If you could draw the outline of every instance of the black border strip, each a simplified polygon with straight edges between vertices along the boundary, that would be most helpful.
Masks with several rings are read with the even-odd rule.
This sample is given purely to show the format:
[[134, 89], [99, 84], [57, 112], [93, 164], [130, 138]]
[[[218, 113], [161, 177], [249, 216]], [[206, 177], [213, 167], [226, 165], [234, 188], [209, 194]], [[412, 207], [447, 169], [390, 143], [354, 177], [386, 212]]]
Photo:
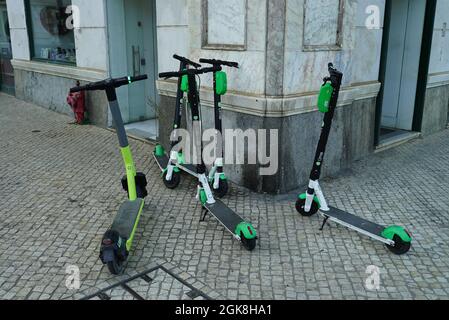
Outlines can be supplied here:
[[422, 126], [425, 104], [428, 80], [429, 69], [432, 47], [436, 10], [437, 0], [428, 0], [426, 4], [425, 18], [423, 30], [423, 37], [422, 42], [417, 85], [415, 104], [415, 108], [412, 127], [413, 131], [420, 132], [422, 131]]
[[81, 301], [90, 300], [94, 298], [99, 298], [103, 300], [102, 297], [104, 297], [106, 291], [112, 290], [118, 287], [121, 287], [132, 295], [139, 300], [145, 300], [127, 285], [127, 284], [131, 282], [140, 278], [146, 281], [144, 277], [151, 273], [156, 272], [154, 271], [160, 270], [164, 272], [179, 282], [184, 286], [188, 288], [192, 291], [200, 293], [199, 295], [207, 300], [213, 300], [212, 298], [203, 292], [194, 287], [169, 270], [163, 266], [158, 266], [153, 268], [115, 284], [99, 291], [99, 292], [92, 294], [80, 299]]

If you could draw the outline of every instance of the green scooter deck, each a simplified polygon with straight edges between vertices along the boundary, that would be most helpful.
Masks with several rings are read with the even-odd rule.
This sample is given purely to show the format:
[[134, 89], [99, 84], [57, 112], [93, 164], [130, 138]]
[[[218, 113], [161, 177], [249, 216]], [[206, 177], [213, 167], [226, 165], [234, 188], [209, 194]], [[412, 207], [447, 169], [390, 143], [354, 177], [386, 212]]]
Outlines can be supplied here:
[[342, 210], [330, 206], [330, 211], [321, 211], [322, 215], [332, 221], [359, 232], [374, 239], [382, 242], [386, 244], [390, 244], [390, 240], [384, 238], [382, 235], [383, 232], [386, 228], [383, 226], [362, 218], [354, 215]]
[[[167, 155], [162, 156], [158, 156], [154, 154], [153, 155], [158, 165], [162, 172], [163, 171], [167, 168], [169, 161], [169, 159]], [[198, 177], [197, 172], [196, 174], [197, 170], [196, 166], [188, 164], [185, 164], [181, 165], [177, 165], [178, 168], [187, 173], [195, 177]]]
[[140, 213], [143, 206], [144, 199], [138, 199], [134, 201], [128, 201], [122, 204], [114, 221], [111, 229], [118, 232], [121, 237], [128, 240], [131, 236], [135, 225]]
[[236, 213], [225, 205], [224, 203], [219, 200], [215, 200], [215, 204], [204, 204], [205, 209], [217, 219], [228, 231], [234, 235], [238, 225], [244, 221], [241, 216]]

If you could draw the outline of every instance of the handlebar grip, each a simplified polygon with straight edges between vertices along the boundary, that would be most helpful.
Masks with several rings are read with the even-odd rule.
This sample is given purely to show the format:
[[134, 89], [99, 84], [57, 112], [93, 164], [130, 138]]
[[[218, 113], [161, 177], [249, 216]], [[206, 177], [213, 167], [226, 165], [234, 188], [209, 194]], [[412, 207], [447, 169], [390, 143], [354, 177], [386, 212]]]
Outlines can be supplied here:
[[176, 54], [174, 54], [173, 57], [175, 59], [185, 63], [188, 65], [190, 65], [196, 68], [201, 68], [201, 65], [186, 58], [178, 55]]
[[164, 72], [159, 74], [159, 78], [163, 78], [166, 79], [176, 77], [182, 76], [183, 75], [179, 72]]
[[86, 91], [86, 86], [77, 86], [79, 87], [74, 87], [70, 89], [70, 93], [75, 93], [83, 91]]
[[223, 67], [219, 66], [214, 66], [209, 68], [195, 69], [188, 69], [178, 72], [168, 72], [160, 73], [159, 76], [160, 78], [169, 79], [167, 78], [180, 77], [190, 74], [197, 75], [208, 73], [221, 71]]
[[114, 86], [112, 87], [118, 88], [125, 85], [128, 85], [135, 82], [144, 80], [148, 79], [148, 77], [145, 73], [144, 75], [134, 76], [136, 77], [131, 77], [131, 76], [113, 79], [110, 80], [110, 83]]
[[235, 62], [221, 60], [211, 59], [200, 59], [200, 63], [206, 63], [214, 65], [222, 65], [235, 68], [239, 68], [239, 63]]
[[132, 76], [130, 81], [133, 82], [141, 81], [149, 79], [148, 78], [148, 76], [146, 75], [138, 75], [140, 76], [133, 77]]
[[87, 85], [83, 86], [75, 87], [70, 89], [70, 92], [73, 93], [84, 91], [90, 91], [101, 90], [104, 88], [106, 81], [104, 80], [101, 81], [89, 83]]
[[197, 71], [201, 71], [197, 74], [203, 74], [208, 73], [217, 72], [222, 70], [222, 67], [220, 66], [213, 66], [215, 67], [205, 68], [199, 70]]

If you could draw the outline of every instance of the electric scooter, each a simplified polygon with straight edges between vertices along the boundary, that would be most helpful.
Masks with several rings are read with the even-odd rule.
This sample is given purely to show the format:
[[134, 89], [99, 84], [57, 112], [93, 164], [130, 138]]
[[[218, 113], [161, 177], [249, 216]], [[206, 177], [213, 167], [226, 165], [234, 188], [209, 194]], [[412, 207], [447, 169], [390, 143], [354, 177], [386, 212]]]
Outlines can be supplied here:
[[[171, 151], [169, 156], [167, 155], [162, 145], [157, 144], [153, 155], [158, 165], [164, 174], [162, 175], [165, 186], [170, 189], [176, 189], [179, 185], [181, 181], [181, 170], [197, 178], [195, 166], [185, 163], [183, 152]], [[173, 129], [171, 141], [171, 148], [173, 149], [179, 141], [177, 138], [177, 130], [181, 128], [184, 99], [184, 92], [182, 89], [182, 79], [179, 77], [177, 88], [177, 93]], [[191, 66], [197, 69], [202, 66], [184, 57], [175, 54], [173, 58], [180, 61], [180, 65], [179, 72], [187, 69]]]
[[109, 79], [72, 88], [70, 92], [105, 90], [110, 109], [115, 125], [119, 143], [126, 170], [126, 175], [122, 180], [122, 185], [124, 189], [128, 194], [128, 200], [121, 205], [110, 229], [105, 233], [101, 243], [100, 258], [103, 264], [107, 265], [110, 272], [115, 275], [119, 275], [124, 271], [125, 265], [132, 247], [133, 242], [136, 231], [144, 205], [144, 198], [148, 195], [147, 188], [147, 181], [146, 176], [142, 173], [137, 173], [130, 148], [116, 94], [116, 88], [138, 81], [147, 80], [147, 75], [143, 75], [135, 77], [126, 77], [114, 79]]
[[[220, 152], [215, 160], [214, 164], [209, 174], [209, 181], [217, 197], [222, 198], [228, 193], [229, 189], [228, 180], [224, 172], [224, 156], [222, 140], [222, 136], [223, 132], [222, 127], [222, 118], [221, 97], [227, 93], [227, 76], [225, 72], [221, 71], [213, 72], [214, 107], [214, 112], [217, 147], [217, 151]], [[213, 59], [200, 59], [200, 63], [210, 64], [215, 67], [221, 67], [226, 66], [239, 69], [239, 63]]]
[[410, 250], [412, 238], [409, 232], [402, 227], [398, 226], [394, 226], [386, 227], [364, 219], [339, 209], [328, 206], [328, 204], [319, 183], [325, 154], [328, 141], [337, 104], [343, 77], [343, 73], [334, 68], [333, 64], [329, 64], [328, 69], [329, 69], [330, 77], [325, 78], [320, 93], [318, 103], [318, 107], [321, 112], [325, 113], [320, 140], [319, 141], [310, 178], [309, 186], [306, 193], [300, 195], [296, 205], [296, 209], [302, 216], [309, 217], [314, 215], [319, 211], [324, 218], [323, 224], [320, 230], [322, 231], [329, 220], [353, 230], [385, 244], [389, 250], [395, 254], [400, 255], [407, 253]]
[[200, 99], [196, 77], [201, 74], [219, 72], [223, 69], [219, 66], [215, 66], [211, 68], [181, 70], [180, 72], [169, 72], [159, 74], [159, 77], [164, 79], [175, 78], [182, 78], [182, 82], [188, 87], [188, 104], [191, 110], [193, 128], [200, 128], [193, 136], [194, 144], [200, 152], [200, 158], [199, 163], [196, 167], [196, 172], [198, 179], [197, 198], [201, 203], [204, 210], [204, 215], [201, 221], [204, 221], [207, 215], [210, 214], [214, 217], [232, 234], [234, 238], [241, 242], [244, 247], [251, 252], [256, 247], [257, 233], [253, 226], [219, 200], [215, 199], [209, 182], [203, 158], [202, 127], [202, 120], [200, 106]]

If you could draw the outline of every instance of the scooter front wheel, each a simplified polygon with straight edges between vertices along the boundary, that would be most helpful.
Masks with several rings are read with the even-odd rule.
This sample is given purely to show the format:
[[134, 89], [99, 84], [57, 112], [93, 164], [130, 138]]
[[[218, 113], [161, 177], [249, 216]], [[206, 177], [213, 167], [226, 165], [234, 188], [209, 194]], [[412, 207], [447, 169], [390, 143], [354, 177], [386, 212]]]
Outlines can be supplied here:
[[242, 233], [241, 240], [242, 244], [245, 249], [249, 251], [253, 251], [255, 248], [257, 243], [257, 239], [255, 238], [251, 239], [247, 239]]
[[111, 274], [116, 275], [121, 275], [123, 272], [125, 268], [125, 262], [123, 261], [119, 261], [117, 257], [115, 257], [114, 260], [107, 263], [107, 266]]
[[298, 212], [300, 214], [305, 217], [310, 217], [318, 213], [319, 209], [319, 205], [314, 201], [313, 200], [312, 206], [309, 212], [307, 212], [305, 211], [306, 199], [298, 199], [298, 200], [296, 203], [296, 209]]
[[181, 181], [181, 174], [178, 172], [173, 172], [173, 174], [171, 180], [167, 180], [167, 172], [163, 174], [163, 179], [165, 186], [169, 189], [176, 189], [179, 185]]
[[407, 253], [411, 248], [411, 242], [406, 242], [401, 239], [398, 235], [395, 235], [393, 239], [393, 240], [395, 243], [395, 245], [394, 246], [390, 245], [386, 245], [389, 250], [396, 255], [402, 255]]
[[218, 189], [214, 189], [214, 192], [217, 197], [221, 199], [222, 198], [226, 196], [229, 190], [229, 184], [227, 180], [220, 179], [219, 185]]

